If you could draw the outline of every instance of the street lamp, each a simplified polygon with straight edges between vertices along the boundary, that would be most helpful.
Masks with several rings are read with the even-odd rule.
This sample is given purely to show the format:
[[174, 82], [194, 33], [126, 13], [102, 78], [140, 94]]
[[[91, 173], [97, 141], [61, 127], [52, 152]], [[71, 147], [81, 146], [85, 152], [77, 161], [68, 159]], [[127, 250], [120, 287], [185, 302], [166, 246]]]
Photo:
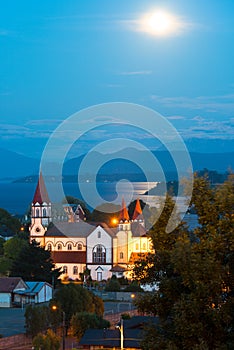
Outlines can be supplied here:
[[124, 331], [123, 324], [123, 320], [121, 317], [120, 324], [121, 325], [117, 325], [116, 328], [118, 328], [120, 332], [120, 337], [121, 347], [120, 345], [121, 350], [124, 349]]
[[[65, 313], [66, 312], [62, 311], [62, 350], [65, 350]], [[52, 309], [53, 311], [57, 311], [58, 309], [59, 308], [55, 305], [52, 305]]]

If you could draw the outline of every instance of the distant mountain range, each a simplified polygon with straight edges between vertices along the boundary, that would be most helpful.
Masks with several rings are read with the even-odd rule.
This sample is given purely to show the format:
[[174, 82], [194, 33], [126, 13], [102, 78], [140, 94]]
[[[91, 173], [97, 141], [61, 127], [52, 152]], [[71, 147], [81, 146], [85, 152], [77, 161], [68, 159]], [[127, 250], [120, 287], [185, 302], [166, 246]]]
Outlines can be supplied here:
[[[147, 152], [129, 148], [110, 155], [105, 155], [95, 152], [89, 153], [90, 160], [89, 165], [85, 166], [85, 171], [82, 176], [84, 180], [89, 176], [96, 175], [93, 169], [93, 165], [98, 163], [102, 165], [98, 172], [99, 181], [105, 181], [107, 176], [110, 181], [125, 177], [132, 181], [144, 181], [144, 175], [139, 166], [136, 165], [136, 159], [144, 159], [144, 170], [151, 174], [155, 182], [155, 176], [158, 172], [158, 169], [153, 169], [150, 160], [147, 161]], [[197, 146], [198, 152], [190, 151], [194, 171], [205, 169], [214, 170], [218, 172], [223, 173], [230, 169], [234, 169], [234, 152], [233, 141], [213, 140], [199, 140]], [[0, 177], [0, 181], [8, 181], [26, 177], [33, 175], [37, 178], [40, 162], [40, 160], [27, 157], [5, 149], [0, 149], [1, 168]], [[176, 175], [176, 169], [173, 161], [169, 153], [163, 150], [158, 150], [152, 152], [160, 163], [163, 170], [168, 176], [168, 180], [173, 180]], [[77, 171], [85, 156], [85, 154], [76, 158], [69, 159], [64, 162], [63, 174], [68, 181], [72, 181], [73, 176], [77, 182]], [[192, 149], [196, 148], [195, 142], [192, 138], [189, 143]], [[183, 167], [183, 155], [178, 154], [180, 158]], [[212, 153], [212, 148], [216, 151]], [[56, 175], [56, 169], [54, 174], [50, 175]], [[199, 152], [202, 148], [203, 152]], [[55, 169], [54, 165], [51, 169]], [[126, 158], [130, 160], [122, 159]], [[226, 151], [220, 152], [222, 150]]]

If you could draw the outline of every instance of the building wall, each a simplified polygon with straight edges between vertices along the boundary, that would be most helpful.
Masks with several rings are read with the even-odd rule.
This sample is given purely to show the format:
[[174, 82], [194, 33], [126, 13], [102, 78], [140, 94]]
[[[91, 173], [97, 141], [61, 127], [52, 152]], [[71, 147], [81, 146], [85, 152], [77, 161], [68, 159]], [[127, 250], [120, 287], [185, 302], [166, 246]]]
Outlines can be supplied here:
[[0, 293], [0, 307], [11, 307], [11, 293]]

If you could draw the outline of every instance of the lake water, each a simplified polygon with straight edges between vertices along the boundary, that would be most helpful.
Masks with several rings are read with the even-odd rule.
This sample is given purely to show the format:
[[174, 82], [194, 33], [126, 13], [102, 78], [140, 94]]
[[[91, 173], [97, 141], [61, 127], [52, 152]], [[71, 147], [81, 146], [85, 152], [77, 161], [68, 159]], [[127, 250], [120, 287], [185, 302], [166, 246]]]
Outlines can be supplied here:
[[[21, 215], [25, 213], [29, 207], [32, 201], [36, 187], [36, 183], [9, 183], [0, 183], [0, 207], [5, 209], [13, 214], [17, 214]], [[133, 187], [133, 199], [136, 199], [137, 197], [144, 198], [144, 193], [150, 189], [156, 186], [156, 182], [134, 182], [129, 185], [126, 184], [121, 187], [122, 192], [120, 193], [121, 199], [123, 195], [125, 199], [129, 197], [132, 191], [132, 185]], [[57, 202], [61, 201], [65, 195], [70, 195], [82, 199], [81, 193], [77, 183], [64, 183], [64, 192], [61, 194], [57, 189], [58, 184], [54, 183], [49, 185], [50, 189], [52, 189], [53, 195], [52, 201]], [[97, 183], [97, 189], [104, 202], [105, 201], [114, 201], [117, 195], [116, 188], [116, 183]], [[84, 191], [92, 195], [92, 184], [88, 183], [83, 183], [81, 188], [84, 188]], [[98, 202], [97, 205], [102, 203]], [[147, 196], [148, 199], [151, 196]], [[49, 193], [50, 196], [50, 190]]]

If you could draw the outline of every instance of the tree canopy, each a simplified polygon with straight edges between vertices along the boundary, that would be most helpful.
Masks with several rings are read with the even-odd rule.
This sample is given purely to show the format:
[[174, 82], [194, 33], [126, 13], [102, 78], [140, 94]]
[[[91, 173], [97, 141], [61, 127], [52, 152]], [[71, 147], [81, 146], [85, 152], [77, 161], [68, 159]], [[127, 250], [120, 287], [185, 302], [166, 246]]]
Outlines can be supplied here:
[[194, 183], [193, 196], [191, 204], [198, 215], [199, 225], [193, 233], [197, 239], [191, 241], [189, 232], [185, 225], [181, 224], [172, 232], [168, 233], [165, 229], [171, 210], [174, 204], [171, 198], [167, 198], [166, 204], [159, 219], [152, 228], [150, 232], [155, 253], [150, 255], [143, 261], [137, 263], [135, 269], [135, 278], [143, 282], [158, 284], [158, 290], [137, 299], [136, 304], [141, 311], [159, 316], [159, 324], [155, 326], [149, 326], [145, 333], [145, 338], [142, 345], [142, 349], [207, 349], [211, 350], [218, 349], [232, 349], [234, 345], [234, 280], [233, 276], [234, 268], [234, 179], [231, 175], [227, 181], [213, 190], [206, 179], [196, 177]]

